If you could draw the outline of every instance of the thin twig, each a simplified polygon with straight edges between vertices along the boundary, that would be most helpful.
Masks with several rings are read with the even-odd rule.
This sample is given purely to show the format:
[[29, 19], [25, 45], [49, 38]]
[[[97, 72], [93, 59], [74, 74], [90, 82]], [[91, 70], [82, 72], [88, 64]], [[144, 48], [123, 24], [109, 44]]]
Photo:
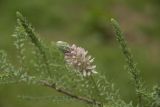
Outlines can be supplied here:
[[88, 104], [90, 104], [94, 105], [92, 104], [97, 105], [100, 107], [102, 107], [102, 103], [101, 102], [94, 100], [96, 99], [91, 99], [86, 97], [80, 96], [78, 96], [72, 93], [61, 88], [57, 88], [56, 84], [51, 84], [45, 81], [41, 81], [41, 82], [43, 85], [53, 89], [60, 93], [61, 93], [70, 97], [76, 99], [80, 101], [82, 101]]

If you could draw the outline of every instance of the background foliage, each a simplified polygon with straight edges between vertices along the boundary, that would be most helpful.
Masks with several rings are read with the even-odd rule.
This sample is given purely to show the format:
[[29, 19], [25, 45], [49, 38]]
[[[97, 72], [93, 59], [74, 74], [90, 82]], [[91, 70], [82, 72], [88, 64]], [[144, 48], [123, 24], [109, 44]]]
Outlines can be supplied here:
[[[115, 83], [115, 87], [118, 87], [123, 98], [128, 102], [135, 99], [132, 83], [129, 79], [129, 77], [124, 69], [125, 62], [119, 48], [118, 48], [113, 35], [113, 31], [110, 22], [109, 23], [111, 17], [118, 19], [126, 36], [135, 58], [138, 63], [138, 67], [141, 69], [143, 78], [146, 80], [148, 87], [152, 87], [153, 83], [160, 83], [159, 77], [160, 73], [159, 74], [160, 65], [159, 67], [160, 59], [159, 55], [160, 51], [159, 42], [160, 17], [159, 10], [160, 4], [158, 0], [147, 1], [143, 0], [139, 1], [135, 0], [133, 1], [123, 0], [119, 1], [113, 0], [88, 0], [84, 1], [78, 0], [40, 0], [42, 1], [36, 0], [13, 0], [15, 1], [7, 0], [0, 0], [0, 11], [1, 15], [0, 20], [0, 49], [5, 49], [7, 52], [9, 57], [15, 64], [17, 60], [15, 48], [13, 45], [13, 37], [9, 36], [12, 35], [14, 31], [14, 26], [16, 25], [16, 21], [15, 12], [18, 10], [22, 12], [32, 23], [35, 26], [36, 30], [40, 35], [47, 42], [61, 40], [66, 41], [70, 43], [75, 43], [81, 46], [86, 48], [96, 59], [96, 63], [98, 67], [98, 71], [103, 72], [107, 75], [108, 79]], [[84, 106], [83, 104], [76, 102], [64, 101], [64, 103], [59, 102], [55, 101], [46, 100], [42, 102], [42, 100], [23, 100], [18, 98], [18, 96], [34, 96], [41, 99], [41, 96], [51, 96], [55, 95], [52, 90], [48, 89], [38, 86], [30, 86], [23, 84], [14, 84], [6, 85], [2, 84], [0, 88], [0, 107], [15, 107], [19, 106], [30, 107], [40, 106], [38, 107], [51, 106], [62, 107], [63, 105], [74, 106]], [[56, 93], [57, 97], [60, 94]]]

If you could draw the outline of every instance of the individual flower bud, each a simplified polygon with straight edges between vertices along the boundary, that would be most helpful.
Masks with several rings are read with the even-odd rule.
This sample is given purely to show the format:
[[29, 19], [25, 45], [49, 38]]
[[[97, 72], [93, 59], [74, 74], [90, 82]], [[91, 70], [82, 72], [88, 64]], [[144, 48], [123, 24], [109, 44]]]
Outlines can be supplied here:
[[69, 45], [67, 42], [59, 41], [57, 41], [56, 44], [59, 49], [64, 52], [67, 52], [68, 51], [70, 46]]

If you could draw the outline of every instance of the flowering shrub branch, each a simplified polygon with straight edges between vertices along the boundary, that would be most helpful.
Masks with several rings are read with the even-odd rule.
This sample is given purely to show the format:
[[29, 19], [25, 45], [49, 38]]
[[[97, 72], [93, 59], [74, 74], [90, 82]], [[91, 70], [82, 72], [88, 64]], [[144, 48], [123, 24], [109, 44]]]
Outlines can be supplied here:
[[[38, 36], [35, 32], [31, 24], [17, 11], [17, 25], [13, 37], [16, 39], [14, 43], [18, 51], [18, 65], [12, 65], [8, 59], [7, 55], [4, 51], [0, 51], [0, 82], [10, 83], [10, 81], [15, 81], [15, 83], [20, 82], [24, 82], [29, 84], [42, 85], [53, 89], [58, 92], [82, 102], [86, 103], [93, 107], [160, 107], [160, 89], [158, 85], [153, 88], [153, 90], [147, 89], [145, 88], [140, 75], [140, 72], [136, 66], [131, 53], [128, 48], [122, 32], [118, 23], [113, 18], [111, 21], [115, 30], [116, 37], [121, 47], [121, 49], [124, 55], [128, 66], [128, 70], [131, 75], [131, 78], [134, 80], [136, 93], [139, 99], [136, 104], [132, 104], [132, 100], [130, 103], [127, 103], [120, 97], [118, 89], [115, 89], [114, 84], [107, 81], [106, 77], [103, 73], [96, 71], [96, 65], [94, 65], [94, 58], [92, 58], [84, 48], [76, 46], [75, 44], [71, 45], [65, 42], [61, 41], [55, 42], [57, 43], [52, 42], [51, 44], [45, 44]], [[25, 55], [26, 51], [28, 51], [30, 55]]]

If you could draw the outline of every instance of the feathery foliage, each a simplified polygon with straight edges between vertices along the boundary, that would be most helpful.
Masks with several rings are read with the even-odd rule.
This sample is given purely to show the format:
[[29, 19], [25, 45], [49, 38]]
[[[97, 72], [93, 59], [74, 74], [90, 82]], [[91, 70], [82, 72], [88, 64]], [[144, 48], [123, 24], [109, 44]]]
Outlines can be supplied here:
[[[53, 42], [49, 44], [45, 44], [39, 37], [30, 23], [26, 19], [23, 15], [17, 12], [17, 25], [13, 36], [15, 39], [14, 43], [17, 49], [18, 57], [18, 65], [12, 65], [8, 59], [7, 60], [7, 55], [4, 51], [0, 51], [0, 79], [1, 83], [22, 82], [30, 84], [41, 85], [45, 87], [48, 87], [60, 93], [69, 97], [78, 100], [76, 101], [81, 101], [93, 107], [135, 107], [133, 106], [142, 107], [160, 107], [160, 89], [157, 85], [153, 90], [145, 90], [142, 80], [140, 76], [140, 72], [137, 68], [131, 53], [128, 48], [125, 40], [118, 23], [113, 19], [111, 21], [115, 30], [117, 40], [120, 43], [121, 49], [125, 57], [128, 66], [128, 70], [135, 84], [135, 88], [137, 96], [139, 100], [138, 100], [137, 104], [133, 105], [132, 101], [127, 104], [120, 96], [118, 89], [115, 89], [114, 84], [109, 82], [104, 74], [97, 71], [98, 73], [87, 76], [83, 76], [76, 72], [74, 68], [67, 65], [65, 58], [65, 51], [61, 51], [64, 49], [69, 49], [64, 47], [65, 45], [59, 48], [56, 43]], [[85, 59], [85, 64], [93, 62], [89, 57], [85, 57], [89, 59]], [[90, 68], [85, 68], [85, 70], [91, 69], [92, 66], [87, 66]], [[82, 51], [82, 48], [77, 49], [77, 51]], [[67, 44], [68, 47], [71, 45]]]
[[[138, 69], [136, 64], [134, 60], [133, 61], [133, 56], [128, 47], [127, 48], [127, 44], [124, 38], [123, 33], [121, 30], [119, 25], [117, 21], [113, 19], [111, 19], [112, 24], [114, 29], [115, 29], [116, 38], [120, 45], [120, 47], [124, 56], [125, 56], [126, 63], [127, 65], [127, 69], [135, 85], [135, 90], [138, 98], [136, 99], [138, 99], [137, 106], [140, 107], [149, 107], [152, 105], [148, 105], [150, 104], [145, 102], [151, 102], [149, 101], [153, 102], [150, 100], [156, 99], [156, 102], [158, 98], [159, 99], [157, 96], [155, 99], [155, 96], [149, 94], [152, 94], [145, 88], [144, 83], [142, 80], [142, 77], [140, 75], [140, 70]], [[152, 97], [151, 99], [146, 101], [146, 97], [150, 97], [151, 95]], [[157, 106], [153, 106], [156, 107], [160, 106], [160, 105], [155, 105]], [[156, 96], [158, 94], [157, 92]]]

